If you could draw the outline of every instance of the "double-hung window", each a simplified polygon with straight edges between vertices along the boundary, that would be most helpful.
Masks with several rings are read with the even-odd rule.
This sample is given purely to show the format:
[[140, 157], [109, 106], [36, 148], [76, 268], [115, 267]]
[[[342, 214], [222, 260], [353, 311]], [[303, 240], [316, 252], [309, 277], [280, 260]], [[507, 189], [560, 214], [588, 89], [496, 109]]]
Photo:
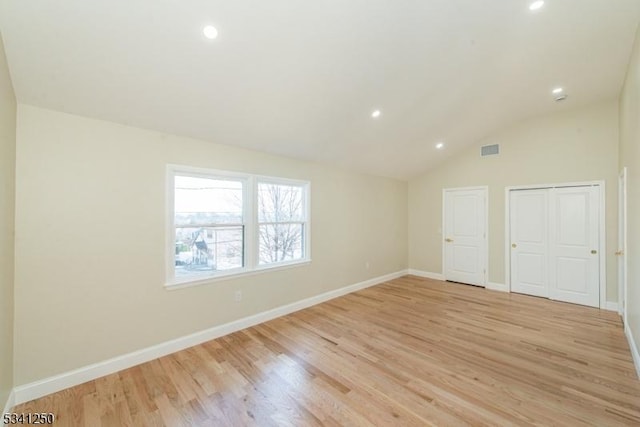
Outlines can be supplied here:
[[212, 279], [310, 261], [309, 244], [309, 183], [271, 177], [265, 177], [170, 165], [168, 169], [168, 185], [167, 286], [203, 283]]
[[266, 265], [300, 260], [305, 257], [306, 207], [306, 184], [283, 184], [276, 181], [258, 180], [258, 219], [259, 265]]
[[245, 228], [244, 209], [244, 196], [245, 180], [227, 177], [188, 175], [174, 175], [174, 245], [175, 249], [174, 264], [175, 279], [208, 277], [216, 272], [242, 269], [244, 265]]

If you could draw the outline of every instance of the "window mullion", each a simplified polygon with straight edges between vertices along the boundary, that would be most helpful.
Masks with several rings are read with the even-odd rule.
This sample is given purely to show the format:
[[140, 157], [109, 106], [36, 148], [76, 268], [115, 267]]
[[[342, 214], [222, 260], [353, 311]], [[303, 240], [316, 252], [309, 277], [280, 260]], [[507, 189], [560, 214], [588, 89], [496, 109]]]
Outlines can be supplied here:
[[256, 208], [256, 192], [255, 177], [249, 177], [247, 181], [247, 188], [245, 204], [246, 208], [244, 213], [246, 226], [245, 233], [245, 240], [246, 250], [245, 254], [246, 260], [246, 269], [253, 270], [257, 264], [256, 257], [256, 235], [256, 217], [257, 213]]

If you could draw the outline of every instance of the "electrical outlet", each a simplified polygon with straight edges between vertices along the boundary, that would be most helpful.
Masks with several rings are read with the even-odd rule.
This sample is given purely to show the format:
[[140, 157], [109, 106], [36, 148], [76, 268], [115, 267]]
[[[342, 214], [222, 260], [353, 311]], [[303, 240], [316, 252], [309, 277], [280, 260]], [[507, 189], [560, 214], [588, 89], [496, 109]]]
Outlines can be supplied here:
[[365, 261], [365, 269], [369, 270], [368, 269], [370, 268], [370, 264], [368, 260], [366, 263]]
[[242, 299], [242, 292], [241, 290], [237, 290], [236, 292], [235, 290], [235, 294], [234, 296], [235, 302], [240, 302]]

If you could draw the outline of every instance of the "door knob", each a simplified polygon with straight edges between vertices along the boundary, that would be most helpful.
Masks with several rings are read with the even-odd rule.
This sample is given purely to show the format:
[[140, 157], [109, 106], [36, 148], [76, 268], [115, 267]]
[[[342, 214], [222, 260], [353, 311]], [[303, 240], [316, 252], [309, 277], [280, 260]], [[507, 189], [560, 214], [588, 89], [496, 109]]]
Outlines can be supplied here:
[[597, 254], [597, 250], [591, 250], [591, 254]]
[[449, 238], [446, 238], [445, 241], [448, 242], [453, 242], [453, 239]]
[[616, 251], [615, 254], [617, 256], [621, 256], [625, 253], [624, 252], [623, 250], [618, 250], [620, 251]]
[[513, 247], [511, 248], [516, 248], [517, 246], [516, 242], [515, 244], [514, 242], [511, 246]]

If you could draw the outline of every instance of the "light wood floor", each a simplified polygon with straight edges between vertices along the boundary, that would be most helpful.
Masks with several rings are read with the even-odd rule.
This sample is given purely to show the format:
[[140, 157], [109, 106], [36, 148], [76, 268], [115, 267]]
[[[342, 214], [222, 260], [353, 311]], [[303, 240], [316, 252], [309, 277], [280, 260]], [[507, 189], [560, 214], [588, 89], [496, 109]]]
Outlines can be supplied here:
[[520, 295], [494, 292], [474, 287], [406, 276], [269, 322], [19, 406], [15, 412], [55, 412], [58, 426], [191, 425], [197, 426], [294, 425], [505, 426], [514, 425], [607, 426], [640, 425], [640, 387], [619, 319], [615, 313]]

